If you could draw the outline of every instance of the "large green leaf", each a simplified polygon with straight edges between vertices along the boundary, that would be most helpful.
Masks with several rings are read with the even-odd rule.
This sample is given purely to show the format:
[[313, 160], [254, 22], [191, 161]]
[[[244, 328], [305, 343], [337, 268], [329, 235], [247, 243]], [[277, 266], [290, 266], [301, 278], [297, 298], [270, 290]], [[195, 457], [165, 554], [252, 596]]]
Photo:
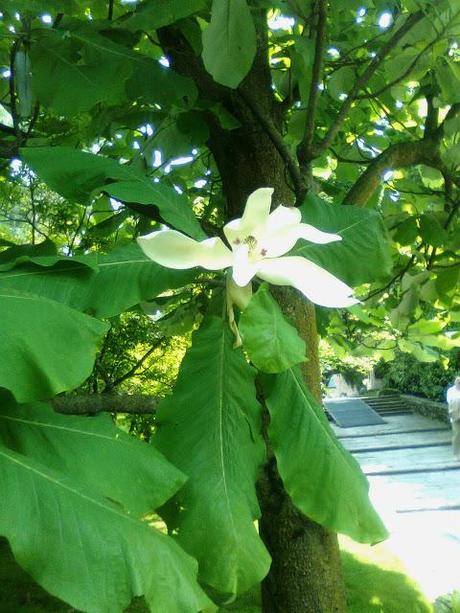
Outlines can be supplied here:
[[[153, 59], [132, 50], [131, 46], [137, 42], [137, 38], [129, 32], [118, 29], [116, 33], [104, 29], [100, 22], [68, 20], [58, 29], [35, 30], [31, 47], [32, 72], [34, 89], [41, 103], [59, 113], [67, 115], [89, 111], [98, 103], [105, 103], [112, 106], [149, 95], [149, 104], [159, 104], [163, 108], [174, 106], [187, 106], [195, 101], [197, 92], [192, 80], [166, 69]], [[150, 11], [156, 15], [158, 11]]]
[[[56, 471], [60, 471], [111, 500], [122, 504], [125, 510], [140, 516], [150, 512], [165, 503], [182, 486], [186, 479], [184, 475], [167, 461], [153, 446], [142, 442], [117, 428], [109, 415], [98, 415], [91, 418], [56, 414], [47, 404], [36, 403], [27, 405], [11, 405], [0, 408], [0, 440], [12, 450], [30, 457]], [[87, 397], [88, 407], [91, 407], [91, 397]]]
[[134, 202], [147, 205], [155, 205], [159, 210], [162, 217], [167, 223], [175, 228], [182, 230], [196, 239], [205, 239], [206, 235], [201, 229], [196, 219], [186, 196], [182, 194], [178, 194], [172, 186], [168, 187], [159, 183], [155, 183], [146, 178], [137, 178], [135, 180], [113, 183], [106, 187], [105, 191], [115, 198], [124, 202]]
[[[31, 262], [24, 263], [7, 272], [0, 272], [0, 282], [2, 287], [33, 293], [64, 303], [76, 309], [90, 314], [96, 317], [111, 317], [120, 313], [127, 309], [157, 296], [166, 290], [180, 287], [192, 281], [197, 273], [197, 269], [182, 271], [165, 268], [148, 259], [136, 243], [130, 243], [115, 249], [107, 255], [97, 256], [97, 271], [92, 270], [82, 262], [72, 265], [72, 258], [62, 259], [51, 267], [44, 266], [45, 257], [40, 258], [40, 267]], [[92, 263], [94, 256], [89, 256]]]
[[301, 255], [323, 267], [350, 285], [356, 286], [365, 282], [372, 282], [390, 273], [392, 265], [386, 231], [381, 218], [377, 212], [365, 209], [360, 209], [349, 206], [331, 205], [313, 194], [309, 194], [301, 208], [303, 221], [309, 223], [322, 230], [339, 234], [343, 240], [323, 245], [312, 244], [305, 241], [299, 241], [292, 253], [296, 255]]
[[196, 582], [197, 565], [171, 538], [153, 529], [149, 525], [126, 514], [121, 507], [60, 471], [54, 470], [31, 457], [20, 454], [4, 446], [0, 446], [0, 487], [3, 502], [0, 506], [0, 534], [8, 539], [16, 560], [45, 589], [77, 609], [94, 613], [122, 612], [134, 596], [144, 595], [152, 611], [167, 611], [172, 613], [195, 612], [214, 609]]
[[307, 390], [298, 367], [264, 379], [266, 403], [270, 413], [269, 435], [277, 461], [278, 469], [286, 489], [295, 504], [304, 514], [325, 527], [350, 536], [359, 542], [374, 543], [385, 539], [387, 535], [385, 528], [370, 502], [368, 496], [368, 483], [355, 459], [342, 446], [333, 433], [321, 408]]
[[114, 160], [66, 146], [56, 147], [27, 147], [20, 150], [21, 157], [34, 172], [52, 189], [67, 199], [87, 205], [91, 203], [95, 190], [102, 189], [109, 181], [131, 180], [132, 176], [128, 167], [121, 165]]
[[203, 59], [206, 70], [211, 74], [215, 81], [230, 88], [237, 88], [250, 69], [256, 52], [256, 33], [251, 13], [246, 0], [213, 0], [210, 25], [203, 31]]
[[253, 522], [260, 514], [255, 489], [257, 470], [263, 459], [264, 447], [260, 432], [260, 407], [255, 398], [254, 371], [246, 362], [241, 351], [233, 349], [233, 336], [226, 323], [218, 317], [210, 316], [193, 336], [193, 343], [182, 363], [175, 392], [161, 404], [158, 414], [158, 432], [154, 440], [157, 446], [171, 462], [190, 478], [177, 496], [178, 505], [184, 509], [175, 520], [180, 544], [200, 562], [200, 580], [223, 592], [235, 594], [243, 592], [263, 578], [268, 571], [270, 560]]
[[207, 0], [149, 0], [142, 2], [128, 19], [122, 23], [127, 28], [134, 31], [139, 30], [148, 30], [155, 29], [169, 25], [173, 23], [205, 8], [207, 4]]
[[240, 317], [239, 326], [245, 348], [251, 360], [259, 370], [269, 373], [276, 373], [284, 371], [296, 364], [305, 361], [306, 346], [304, 341], [299, 336], [296, 329], [286, 320], [279, 306], [270, 293], [267, 285], [263, 284], [252, 298]]
[[2, 350], [0, 354], [0, 386], [11, 391], [18, 402], [27, 402], [32, 400], [49, 398], [60, 392], [75, 388], [85, 380], [91, 373], [98, 344], [108, 329], [108, 325], [79, 312], [59, 302], [37, 295], [1, 287], [0, 292], [0, 310], [2, 314], [0, 321], [0, 337], [2, 341]]
[[21, 149], [21, 157], [39, 176], [51, 188], [66, 198], [84, 204], [90, 204], [96, 192], [106, 191], [121, 200], [155, 206], [159, 209], [161, 217], [170, 225], [196, 238], [203, 238], [204, 236], [186, 196], [177, 192], [172, 184], [158, 183], [128, 167], [122, 166], [114, 160], [68, 147], [30, 147]]
[[125, 58], [109, 56], [102, 48], [86, 46], [77, 50], [75, 43], [68, 29], [59, 30], [53, 29], [35, 30], [30, 52], [34, 91], [40, 103], [59, 113], [70, 115], [80, 112], [88, 111], [99, 102], [119, 103], [125, 99], [125, 81], [131, 73], [131, 65]]

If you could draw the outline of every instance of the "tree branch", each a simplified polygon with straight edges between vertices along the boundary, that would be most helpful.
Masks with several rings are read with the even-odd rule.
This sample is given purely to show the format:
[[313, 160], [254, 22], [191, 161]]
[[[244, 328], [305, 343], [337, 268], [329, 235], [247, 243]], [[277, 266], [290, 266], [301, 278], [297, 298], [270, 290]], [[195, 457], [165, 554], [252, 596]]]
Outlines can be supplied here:
[[327, 0], [317, 0], [317, 12], [318, 10], [315, 45], [315, 52], [306, 117], [305, 130], [304, 137], [297, 150], [297, 156], [301, 167], [304, 171], [311, 159], [311, 147], [313, 140], [317, 107], [320, 90], [319, 87], [322, 77], [324, 57], [325, 37], [327, 21]]
[[408, 17], [405, 22], [383, 46], [381, 50], [371, 62], [367, 68], [363, 73], [356, 81], [343, 104], [335, 120], [323, 140], [317, 146], [313, 146], [311, 151], [312, 159], [317, 157], [323, 153], [333, 142], [347, 116], [349, 111], [359, 92], [365, 87], [367, 83], [389, 54], [404, 36], [425, 16], [422, 11], [418, 11]]
[[429, 135], [425, 133], [424, 137], [420, 140], [392, 145], [375, 158], [344, 198], [343, 204], [347, 205], [364, 206], [380, 184], [382, 176], [385, 171], [421, 164], [436, 168], [449, 180], [460, 188], [460, 178], [452, 173], [444, 166], [439, 153], [439, 146], [444, 134], [445, 122], [460, 115], [460, 103], [455, 103], [449, 110], [443, 122]]
[[109, 394], [89, 394], [87, 395], [71, 395], [57, 396], [50, 402], [56, 412], [69, 415], [94, 415], [103, 412], [137, 414], [154, 414], [157, 408], [159, 399], [145, 395], [131, 395], [125, 394], [121, 395]]
[[354, 205], [360, 207], [364, 206], [377, 188], [381, 183], [384, 172], [397, 168], [401, 168], [422, 163], [429, 165], [433, 165], [433, 156], [437, 152], [437, 148], [433, 144], [433, 139], [428, 140], [421, 140], [410, 142], [398, 143], [389, 147], [372, 161], [364, 172], [346, 195], [342, 204], [347, 205]]

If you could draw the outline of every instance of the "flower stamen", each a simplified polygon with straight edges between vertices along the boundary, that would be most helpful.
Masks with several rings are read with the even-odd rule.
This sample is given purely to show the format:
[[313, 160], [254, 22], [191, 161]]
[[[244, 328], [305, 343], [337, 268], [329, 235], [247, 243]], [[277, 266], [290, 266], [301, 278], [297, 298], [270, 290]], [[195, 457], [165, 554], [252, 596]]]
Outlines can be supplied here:
[[250, 251], [254, 250], [255, 249], [257, 245], [257, 241], [255, 237], [251, 235], [248, 235], [243, 241], [243, 243], [248, 245]]

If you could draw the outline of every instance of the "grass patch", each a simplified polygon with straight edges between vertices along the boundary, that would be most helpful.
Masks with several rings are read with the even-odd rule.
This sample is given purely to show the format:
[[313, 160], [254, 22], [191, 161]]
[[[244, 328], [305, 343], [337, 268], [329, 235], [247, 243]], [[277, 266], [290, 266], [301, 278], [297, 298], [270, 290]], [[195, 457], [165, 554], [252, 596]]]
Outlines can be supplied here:
[[[433, 613], [433, 607], [426, 599], [413, 579], [408, 576], [400, 560], [388, 551], [383, 544], [372, 547], [357, 544], [341, 536], [340, 541], [347, 596], [348, 613]], [[68, 613], [75, 610], [45, 592], [15, 563], [5, 541], [0, 540], [0, 612], [5, 613]], [[260, 613], [260, 589], [255, 589], [241, 597], [236, 601], [220, 610], [235, 613]], [[137, 599], [126, 613], [146, 613], [148, 610], [141, 599]]]
[[433, 607], [423, 594], [415, 581], [409, 576], [402, 562], [387, 549], [383, 543], [372, 547], [358, 544], [345, 537], [340, 537], [341, 554], [344, 572], [347, 597], [348, 613], [432, 613]]

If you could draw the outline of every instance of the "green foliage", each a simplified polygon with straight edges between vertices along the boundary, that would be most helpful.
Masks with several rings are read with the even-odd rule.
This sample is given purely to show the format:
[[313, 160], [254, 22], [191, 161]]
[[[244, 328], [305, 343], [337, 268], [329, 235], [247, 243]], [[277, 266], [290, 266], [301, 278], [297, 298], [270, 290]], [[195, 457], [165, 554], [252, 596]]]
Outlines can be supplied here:
[[288, 369], [292, 366], [306, 360], [305, 354], [306, 350], [305, 342], [300, 338], [295, 328], [286, 321], [278, 304], [272, 297], [266, 284], [263, 284], [252, 298], [248, 305], [241, 315], [239, 324], [244, 346], [252, 362], [260, 371], [268, 373], [277, 373]]
[[133, 31], [160, 28], [176, 22], [184, 18], [205, 8], [207, 3], [206, 0], [147, 0], [135, 8], [137, 9], [124, 21], [124, 26]]
[[[147, 484], [142, 481], [104, 480], [104, 472], [117, 466], [124, 471], [112, 433], [106, 446], [108, 464], [99, 475], [93, 474], [87, 480], [85, 468], [67, 468], [77, 461], [69, 458], [58, 469], [41, 462], [52, 452], [47, 449], [40, 453], [41, 445], [47, 443], [37, 433], [21, 424], [17, 443], [12, 415], [7, 413], [5, 419], [10, 420], [9, 427], [0, 447], [0, 484], [4, 499], [0, 514], [0, 533], [8, 538], [15, 557], [24, 569], [35, 577], [44, 588], [79, 609], [96, 611], [121, 610], [129, 604], [133, 597], [143, 594], [152, 608], [175, 611], [183, 610], [200, 611], [210, 604], [195, 582], [196, 564], [168, 537], [132, 515], [123, 503]], [[55, 434], [61, 452], [67, 453], [61, 437], [69, 436], [79, 448], [79, 455], [87, 452], [94, 438], [107, 437], [107, 427], [102, 424], [102, 432], [92, 428], [88, 419], [80, 418], [79, 431], [75, 430], [75, 417], [69, 432]], [[137, 447], [130, 454], [130, 466], [135, 475], [140, 459], [145, 473], [145, 460]], [[54, 419], [51, 410], [44, 421], [50, 429], [62, 427], [62, 418]], [[37, 407], [27, 421], [31, 427], [40, 411]], [[163, 496], [168, 497], [169, 484]], [[16, 449], [9, 446], [13, 440]]]
[[391, 268], [391, 263], [389, 245], [380, 215], [374, 211], [330, 204], [310, 193], [301, 208], [303, 222], [311, 224], [324, 231], [339, 234], [343, 240], [323, 245], [310, 244], [303, 241], [295, 248], [294, 253], [305, 257], [325, 268], [352, 286], [375, 280], [388, 274]]
[[[75, 309], [100, 317], [111, 317], [145, 300], [149, 300], [168, 289], [180, 286], [194, 279], [197, 271], [177, 271], [164, 268], [148, 259], [135, 242], [124, 245], [120, 245], [106, 255], [95, 255], [82, 256], [74, 263], [73, 258], [59, 258], [56, 264], [56, 256], [43, 256], [39, 258], [22, 262], [6, 273], [0, 273], [2, 285], [5, 289], [29, 293], [66, 304]], [[96, 262], [96, 270], [92, 269]]]
[[[88, 111], [99, 102], [120, 102], [123, 98], [125, 82], [130, 72], [129, 62], [119, 62], [117, 57], [112, 57], [106, 46], [114, 47], [110, 40], [97, 37], [92, 44], [83, 45], [78, 50], [78, 36], [72, 35], [69, 30], [60, 31], [52, 30], [37, 30], [31, 52], [31, 64], [34, 90], [39, 102], [56, 112], [63, 114]], [[80, 56], [80, 62], [75, 62], [75, 56]]]
[[287, 491], [298, 508], [309, 517], [335, 531], [347, 534], [358, 541], [374, 543], [387, 538], [386, 529], [370, 503], [368, 496], [368, 483], [355, 459], [345, 450], [332, 432], [324, 412], [305, 387], [300, 370], [296, 368], [264, 380], [267, 406], [270, 413], [269, 435], [276, 456], [278, 469]]
[[37, 399], [47, 399], [61, 392], [75, 388], [90, 374], [95, 356], [97, 346], [108, 328], [106, 324], [53, 300], [37, 295], [2, 287], [0, 291], [0, 300], [2, 315], [0, 322], [0, 332], [2, 339], [2, 352], [0, 372], [0, 387], [10, 390], [18, 402], [26, 402]]
[[169, 185], [158, 184], [128, 167], [122, 166], [114, 161], [89, 153], [65, 147], [35, 147], [22, 149], [22, 157], [31, 168], [53, 189], [67, 198], [83, 204], [89, 204], [96, 193], [104, 191], [122, 201], [139, 203], [145, 205], [153, 205], [159, 209], [161, 217], [172, 226], [197, 238], [202, 238], [203, 234], [192, 211], [187, 198], [179, 194]]
[[233, 349], [233, 336], [225, 321], [210, 315], [193, 337], [193, 342], [183, 361], [174, 393], [163, 401], [158, 412], [158, 430], [153, 442], [169, 460], [188, 476], [188, 481], [178, 494], [173, 507], [166, 510], [165, 516], [171, 529], [177, 530], [178, 541], [184, 549], [198, 559], [200, 566], [200, 580], [224, 593], [237, 594], [245, 591], [264, 577], [270, 564], [270, 558], [253, 525], [260, 513], [256, 496], [255, 485], [258, 469], [264, 458], [263, 441], [260, 432], [260, 406], [256, 400], [254, 380], [255, 372], [247, 363], [241, 351]]
[[427, 364], [422, 364], [412, 355], [400, 352], [396, 353], [395, 360], [379, 368], [379, 376], [383, 377], [385, 387], [397, 388], [400, 392], [428, 398], [436, 401], [445, 402], [446, 388], [454, 383], [453, 381], [460, 371], [460, 350], [456, 349], [451, 352], [448, 368], [444, 367], [439, 361]]
[[[190, 332], [207, 313], [181, 368], [177, 388], [160, 409], [157, 440], [174, 467], [150, 447], [136, 445], [105, 420], [56, 416], [43, 406], [0, 405], [1, 489], [0, 531], [8, 536], [17, 559], [49, 590], [77, 607], [93, 611], [118, 611], [143, 592], [152, 610], [191, 612], [209, 605], [195, 578], [231, 596], [262, 580], [270, 561], [253, 524], [259, 513], [255, 490], [258, 469], [264, 461], [264, 433], [254, 387], [255, 372], [209, 300], [210, 291], [222, 281], [213, 272], [168, 270], [146, 259], [133, 240], [165, 223], [199, 240], [218, 235], [255, 185], [273, 186], [290, 205], [288, 187], [300, 194], [293, 166], [313, 188], [301, 208], [304, 221], [342, 236], [342, 241], [325, 245], [300, 242], [292, 252], [312, 260], [353, 286], [362, 302], [346, 311], [316, 309], [320, 333], [340, 362], [337, 372], [346, 372], [352, 355], [369, 364], [400, 351], [431, 363], [419, 378], [395, 370], [394, 377], [438, 398], [447, 375], [436, 365], [460, 340], [458, 179], [459, 8], [454, 0], [392, 3], [390, 27], [378, 26], [383, 3], [352, 0], [327, 7], [324, 45], [316, 38], [321, 29], [311, 2], [248, 2], [244, 0], [147, 0], [133, 4], [100, 0], [3, 0], [0, 24], [0, 268], [1, 336], [5, 344], [0, 372], [1, 396], [27, 401], [69, 391], [144, 390], [155, 394], [169, 388]], [[298, 508], [324, 525], [370, 542], [384, 537], [384, 529], [369, 504], [365, 479], [331, 434], [323, 414], [291, 367], [304, 359], [305, 347], [263, 286], [239, 320], [247, 354], [258, 369], [275, 374], [266, 390], [271, 417], [270, 434], [285, 485]], [[174, 541], [137, 518], [143, 512], [152, 520], [158, 504], [178, 538]], [[130, 427], [148, 440], [152, 424], [136, 417]], [[154, 325], [139, 315], [139, 305], [149, 300]], [[297, 156], [301, 141], [307, 148], [305, 166]], [[306, 121], [312, 119], [313, 132], [305, 138]], [[198, 557], [198, 565], [180, 547]], [[128, 428], [129, 417], [117, 419]]]

